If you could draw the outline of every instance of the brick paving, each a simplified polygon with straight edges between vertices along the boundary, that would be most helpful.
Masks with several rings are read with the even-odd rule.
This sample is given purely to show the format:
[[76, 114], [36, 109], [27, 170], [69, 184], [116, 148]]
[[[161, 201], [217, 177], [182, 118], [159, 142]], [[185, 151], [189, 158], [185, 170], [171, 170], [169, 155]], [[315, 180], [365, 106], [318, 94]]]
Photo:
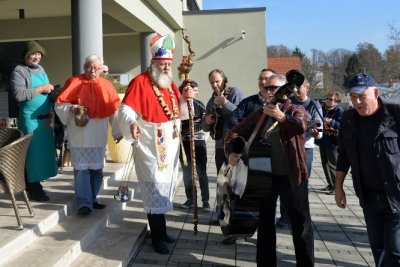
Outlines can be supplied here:
[[[198, 235], [194, 235], [192, 220], [193, 218], [192, 210], [183, 210], [178, 206], [186, 200], [183, 183], [181, 183], [174, 199], [174, 211], [167, 215], [167, 221], [168, 233], [176, 239], [176, 243], [169, 245], [171, 253], [167, 255], [161, 255], [154, 252], [151, 246], [151, 241], [148, 236], [129, 266], [185, 266], [189, 267], [202, 266], [256, 266], [256, 235], [250, 238], [240, 239], [235, 244], [229, 245], [221, 244], [224, 238], [219, 227], [209, 225], [209, 221], [215, 218], [215, 212], [205, 212], [201, 210], [201, 200], [198, 193], [199, 213]], [[317, 189], [327, 186], [321, 165], [318, 148], [317, 146], [314, 152], [313, 170], [309, 183], [309, 191], [310, 207], [314, 228], [315, 250], [315, 266], [342, 266], [351, 267], [374, 266], [373, 257], [370, 249], [363, 215], [353, 188], [350, 174], [345, 181], [345, 188], [347, 195], [347, 208], [343, 210], [336, 206], [333, 195], [327, 195]], [[277, 228], [277, 243], [278, 265], [282, 267], [289, 266], [295, 266], [294, 248], [289, 227]], [[214, 159], [214, 145], [212, 139], [208, 143], [208, 167], [210, 194], [210, 205], [215, 206], [216, 184], [216, 171]]]

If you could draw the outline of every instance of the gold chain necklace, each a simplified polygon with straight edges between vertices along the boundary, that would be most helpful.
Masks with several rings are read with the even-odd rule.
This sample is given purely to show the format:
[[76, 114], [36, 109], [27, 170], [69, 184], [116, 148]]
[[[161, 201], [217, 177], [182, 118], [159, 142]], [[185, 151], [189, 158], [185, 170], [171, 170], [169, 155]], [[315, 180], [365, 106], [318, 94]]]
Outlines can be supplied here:
[[160, 91], [157, 85], [152, 80], [152, 84], [153, 90], [154, 92], [157, 97], [160, 104], [163, 109], [164, 113], [167, 115], [168, 119], [173, 121], [173, 136], [174, 138], [178, 137], [179, 133], [177, 129], [176, 122], [176, 118], [178, 117], [179, 111], [171, 86], [168, 87], [168, 91], [171, 101], [173, 112], [171, 112], [169, 108], [164, 99], [163, 95]]

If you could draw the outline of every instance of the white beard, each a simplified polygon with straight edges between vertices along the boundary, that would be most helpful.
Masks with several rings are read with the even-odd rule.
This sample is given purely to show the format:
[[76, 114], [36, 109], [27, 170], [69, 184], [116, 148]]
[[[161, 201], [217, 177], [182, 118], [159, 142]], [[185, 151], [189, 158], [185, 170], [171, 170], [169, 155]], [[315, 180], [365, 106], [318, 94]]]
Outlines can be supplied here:
[[172, 72], [170, 71], [167, 73], [161, 72], [157, 70], [152, 66], [151, 67], [151, 76], [154, 82], [161, 88], [167, 88], [171, 85], [172, 81]]

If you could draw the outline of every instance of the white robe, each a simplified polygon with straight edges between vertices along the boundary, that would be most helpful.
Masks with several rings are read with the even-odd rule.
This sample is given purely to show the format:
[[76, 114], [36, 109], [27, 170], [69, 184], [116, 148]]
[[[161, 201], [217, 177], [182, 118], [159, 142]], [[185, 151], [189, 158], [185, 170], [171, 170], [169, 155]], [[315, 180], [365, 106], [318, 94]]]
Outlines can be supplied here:
[[[162, 123], [155, 123], [146, 121], [142, 119], [141, 115], [126, 104], [121, 104], [118, 117], [120, 124], [120, 128], [124, 137], [129, 141], [134, 141], [130, 132], [130, 127], [133, 122], [137, 122], [142, 131], [141, 135], [138, 141], [138, 146], [134, 148], [134, 155], [135, 167], [143, 202], [145, 212], [153, 214], [164, 214], [173, 210], [173, 206], [172, 202], [178, 181], [179, 161], [179, 153], [180, 137], [173, 138], [173, 121], [169, 121]], [[180, 118], [175, 121], [177, 129], [180, 131]], [[164, 146], [158, 145], [161, 140]]]

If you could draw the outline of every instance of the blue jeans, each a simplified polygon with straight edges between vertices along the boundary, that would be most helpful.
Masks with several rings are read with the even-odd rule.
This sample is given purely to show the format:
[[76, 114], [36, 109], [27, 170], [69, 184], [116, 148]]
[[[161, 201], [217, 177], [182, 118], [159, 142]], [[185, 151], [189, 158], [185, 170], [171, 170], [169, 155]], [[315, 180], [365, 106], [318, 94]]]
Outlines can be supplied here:
[[93, 208], [93, 203], [97, 201], [97, 196], [101, 188], [103, 180], [103, 174], [102, 169], [94, 170], [88, 169], [90, 170], [78, 170], [74, 169], [75, 191], [76, 199], [78, 204], [78, 208], [84, 207]]
[[390, 208], [386, 195], [369, 191], [364, 194], [366, 200], [363, 204], [363, 210], [368, 233], [369, 241], [376, 265], [378, 267], [400, 266], [400, 213], [393, 214]]
[[[202, 202], [209, 202], [209, 192], [208, 177], [206, 169], [207, 167], [207, 154], [205, 141], [201, 141], [205, 144], [200, 144], [195, 146], [196, 168], [199, 184], [201, 192]], [[182, 158], [181, 160], [181, 164], [183, 175], [183, 180], [185, 189], [185, 193], [188, 200], [193, 200], [192, 174], [192, 163], [190, 149], [190, 142], [183, 141], [183, 144], [187, 158], [188, 165], [184, 166]]]
[[306, 158], [307, 172], [308, 178], [310, 177], [312, 168], [313, 156], [313, 148], [305, 148], [306, 154]]

